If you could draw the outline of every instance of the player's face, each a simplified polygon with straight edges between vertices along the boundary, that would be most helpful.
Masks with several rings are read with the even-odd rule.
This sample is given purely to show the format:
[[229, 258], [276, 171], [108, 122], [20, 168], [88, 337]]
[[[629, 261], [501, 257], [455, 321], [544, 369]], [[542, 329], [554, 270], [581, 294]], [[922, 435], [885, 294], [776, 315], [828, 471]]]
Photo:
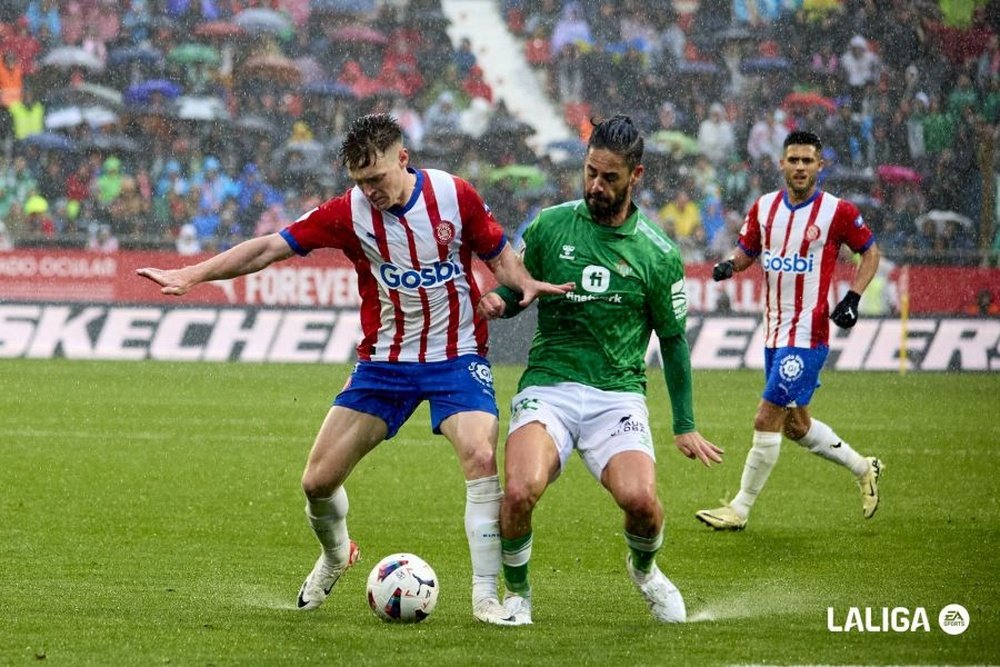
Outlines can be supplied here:
[[823, 161], [815, 146], [794, 144], [786, 148], [780, 164], [788, 190], [796, 201], [801, 201], [811, 196], [815, 188], [817, 177], [823, 166]]
[[380, 210], [386, 210], [395, 205], [405, 205], [409, 194], [406, 190], [408, 155], [407, 151], [400, 143], [377, 155], [375, 162], [361, 169], [348, 169], [349, 175], [373, 206]]
[[632, 188], [642, 174], [643, 168], [640, 164], [630, 171], [623, 156], [606, 149], [589, 149], [584, 164], [584, 187], [585, 201], [591, 214], [596, 221], [602, 224], [619, 224], [624, 221], [631, 200]]

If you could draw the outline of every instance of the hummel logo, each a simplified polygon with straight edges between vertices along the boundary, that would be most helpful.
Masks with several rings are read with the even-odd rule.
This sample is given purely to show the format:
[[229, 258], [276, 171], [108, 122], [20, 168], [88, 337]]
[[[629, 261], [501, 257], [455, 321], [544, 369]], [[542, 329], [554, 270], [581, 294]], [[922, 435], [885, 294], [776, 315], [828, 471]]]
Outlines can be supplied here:
[[377, 240], [377, 236], [373, 233], [370, 231], [366, 231], [366, 235], [370, 238], [374, 240]]

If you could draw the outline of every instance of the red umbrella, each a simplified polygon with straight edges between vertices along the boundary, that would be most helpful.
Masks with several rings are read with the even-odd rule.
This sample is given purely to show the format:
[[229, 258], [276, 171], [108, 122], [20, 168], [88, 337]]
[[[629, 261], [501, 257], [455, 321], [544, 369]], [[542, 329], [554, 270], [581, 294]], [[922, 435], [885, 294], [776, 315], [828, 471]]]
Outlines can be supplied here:
[[234, 23], [227, 21], [210, 21], [200, 23], [194, 27], [193, 34], [199, 37], [225, 40], [247, 35], [246, 31], [240, 26]]
[[920, 184], [922, 180], [920, 173], [910, 168], [899, 165], [883, 165], [876, 168], [876, 174], [878, 179], [887, 184], [894, 185], [904, 183]]
[[834, 101], [817, 93], [807, 92], [792, 92], [785, 97], [783, 101], [783, 105], [786, 109], [798, 107], [798, 108], [821, 107], [827, 111], [832, 112], [836, 110], [836, 105]]
[[386, 44], [389, 38], [381, 32], [371, 27], [360, 24], [354, 24], [341, 27], [334, 30], [331, 34], [331, 38], [336, 41], [360, 43], [381, 44]]

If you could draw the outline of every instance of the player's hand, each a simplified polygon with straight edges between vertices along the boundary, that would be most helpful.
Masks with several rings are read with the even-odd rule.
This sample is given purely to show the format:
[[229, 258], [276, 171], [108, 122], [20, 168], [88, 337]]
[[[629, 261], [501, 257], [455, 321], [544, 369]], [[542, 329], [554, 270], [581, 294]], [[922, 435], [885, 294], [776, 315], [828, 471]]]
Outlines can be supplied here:
[[502, 298], [494, 292], [489, 292], [482, 296], [477, 306], [477, 312], [480, 317], [487, 320], [492, 320], [501, 317], [505, 313], [506, 304]]
[[723, 449], [708, 441], [696, 431], [674, 436], [675, 442], [675, 446], [688, 458], [700, 460], [706, 467], [710, 467], [714, 463], [723, 463], [722, 459]]
[[725, 260], [714, 265], [712, 275], [713, 280], [717, 282], [731, 278], [734, 272], [734, 262], [730, 258], [729, 260]]
[[141, 268], [137, 270], [137, 274], [150, 280], [161, 286], [161, 293], [165, 295], [180, 296], [188, 292], [194, 284], [185, 279], [184, 273], [183, 269], [167, 270], [152, 268]]
[[537, 281], [532, 279], [527, 281], [524, 285], [522, 291], [522, 298], [519, 302], [520, 307], [526, 307], [541, 295], [558, 295], [565, 294], [571, 291], [575, 288], [575, 282], [570, 282], [557, 285], [547, 282]]
[[830, 316], [831, 320], [839, 327], [847, 330], [856, 324], [858, 317], [858, 308], [860, 296], [857, 292], [852, 291], [848, 291], [844, 298], [839, 302]]

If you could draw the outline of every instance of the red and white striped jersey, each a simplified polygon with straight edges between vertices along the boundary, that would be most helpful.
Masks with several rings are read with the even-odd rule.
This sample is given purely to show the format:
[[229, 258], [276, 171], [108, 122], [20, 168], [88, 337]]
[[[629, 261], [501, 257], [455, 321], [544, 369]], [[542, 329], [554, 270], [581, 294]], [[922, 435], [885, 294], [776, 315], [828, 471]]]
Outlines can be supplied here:
[[749, 257], [760, 257], [765, 276], [764, 300], [765, 342], [766, 347], [797, 347], [812, 348], [827, 344], [829, 336], [829, 290], [840, 246], [844, 243], [855, 252], [864, 252], [874, 241], [873, 234], [855, 205], [818, 189], [808, 201], [793, 207], [789, 202], [785, 191], [771, 192], [760, 197], [751, 208], [740, 231], [738, 244]]
[[314, 249], [327, 247], [341, 249], [356, 267], [360, 297], [363, 338], [357, 349], [359, 360], [415, 362], [439, 361], [470, 353], [486, 355], [488, 332], [486, 323], [475, 315], [475, 307], [481, 294], [473, 273], [472, 252], [487, 260], [497, 256], [507, 242], [503, 230], [473, 187], [467, 182], [442, 170], [409, 170], [417, 176], [414, 192], [405, 206], [382, 211], [372, 206], [357, 186], [315, 208], [280, 232], [295, 252], [304, 255]]

